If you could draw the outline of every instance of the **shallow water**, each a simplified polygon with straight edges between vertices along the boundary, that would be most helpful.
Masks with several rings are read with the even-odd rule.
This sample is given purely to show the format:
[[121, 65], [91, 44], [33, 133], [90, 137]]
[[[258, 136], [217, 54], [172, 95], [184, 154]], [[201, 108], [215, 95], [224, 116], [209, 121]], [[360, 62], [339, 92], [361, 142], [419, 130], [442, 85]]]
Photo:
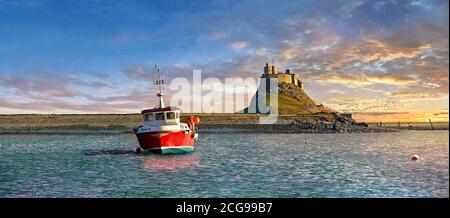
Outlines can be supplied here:
[[[412, 131], [395, 133], [316, 134], [201, 134], [196, 151], [190, 154], [165, 156], [155, 154], [137, 155], [132, 152], [138, 143], [133, 134], [107, 135], [0, 135], [0, 197], [449, 197], [449, 140], [448, 131]], [[416, 152], [420, 157], [418, 161], [412, 161], [410, 156]]]

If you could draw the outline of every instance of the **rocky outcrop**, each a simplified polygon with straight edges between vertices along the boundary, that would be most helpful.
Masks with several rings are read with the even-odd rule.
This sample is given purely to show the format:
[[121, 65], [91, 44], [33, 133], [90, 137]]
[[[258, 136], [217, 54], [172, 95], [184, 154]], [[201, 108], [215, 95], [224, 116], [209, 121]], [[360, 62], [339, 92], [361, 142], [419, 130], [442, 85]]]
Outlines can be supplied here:
[[[321, 104], [317, 104], [302, 88], [293, 84], [282, 82], [278, 82], [278, 115], [312, 115], [318, 113], [331, 113], [333, 110], [325, 107]], [[257, 94], [254, 95], [252, 99], [250, 105], [256, 105]], [[248, 113], [248, 108], [244, 109], [245, 113]], [[263, 82], [259, 85], [264, 84]]]
[[[360, 125], [354, 120], [341, 115], [341, 114], [316, 102], [306, 93], [304, 89], [291, 83], [279, 82], [278, 85], [278, 115], [298, 117], [298, 121], [294, 121], [294, 125], [305, 127], [309, 126], [314, 129], [325, 129], [336, 132], [346, 132], [346, 130], [342, 130], [342, 125]], [[256, 104], [256, 94], [252, 99], [251, 104]], [[283, 120], [279, 119], [276, 123], [284, 124]], [[296, 119], [291, 117], [288, 122], [292, 122], [292, 119]], [[243, 110], [247, 113], [248, 109], [247, 108]], [[306, 124], [304, 120], [308, 120]], [[317, 125], [313, 123], [317, 121]], [[331, 123], [331, 125], [327, 124]]]
[[288, 97], [297, 101], [300, 103], [300, 109], [312, 111], [316, 111], [317, 105], [310, 96], [307, 95], [305, 91], [297, 86], [288, 83], [280, 82], [279, 84], [278, 93], [281, 97], [282, 96]]

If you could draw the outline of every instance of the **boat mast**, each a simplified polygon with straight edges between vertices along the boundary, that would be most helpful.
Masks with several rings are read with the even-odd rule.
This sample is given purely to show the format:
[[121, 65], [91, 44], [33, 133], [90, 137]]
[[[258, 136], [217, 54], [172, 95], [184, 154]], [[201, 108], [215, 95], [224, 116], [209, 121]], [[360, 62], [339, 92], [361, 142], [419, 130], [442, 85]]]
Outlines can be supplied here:
[[164, 95], [162, 91], [162, 85], [164, 84], [164, 80], [161, 79], [161, 75], [160, 70], [156, 65], [155, 67], [157, 70], [157, 78], [154, 82], [155, 85], [158, 85], [159, 89], [159, 93], [158, 91], [157, 95], [159, 98], [159, 108], [164, 108], [165, 106], [164, 107], [163, 95]]

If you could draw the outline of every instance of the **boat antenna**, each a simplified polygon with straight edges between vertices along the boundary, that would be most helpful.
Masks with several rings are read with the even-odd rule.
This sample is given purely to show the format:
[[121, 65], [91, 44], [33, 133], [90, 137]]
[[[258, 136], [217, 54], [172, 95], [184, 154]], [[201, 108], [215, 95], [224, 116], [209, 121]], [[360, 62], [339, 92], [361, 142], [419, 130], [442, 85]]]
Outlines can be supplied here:
[[156, 71], [157, 69], [156, 75], [157, 77], [155, 81], [154, 79], [154, 84], [157, 85], [158, 85], [159, 91], [157, 94], [157, 95], [159, 98], [159, 108], [164, 108], [165, 106], [164, 107], [163, 95], [164, 95], [162, 91], [162, 85], [164, 84], [164, 80], [162, 79], [161, 78], [161, 73], [159, 68], [155, 65]]

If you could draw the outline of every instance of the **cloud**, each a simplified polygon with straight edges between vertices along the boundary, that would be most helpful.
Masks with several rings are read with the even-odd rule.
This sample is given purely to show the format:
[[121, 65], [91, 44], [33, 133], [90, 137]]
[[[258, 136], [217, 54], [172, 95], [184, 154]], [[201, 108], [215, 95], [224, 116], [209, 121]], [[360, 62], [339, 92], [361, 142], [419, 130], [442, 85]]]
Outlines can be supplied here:
[[441, 112], [433, 113], [434, 116], [447, 116], [447, 118], [449, 114], [448, 110], [447, 112]]
[[[442, 96], [448, 96], [449, 88], [449, 79], [448, 50], [445, 52], [440, 52], [436, 51], [436, 53], [441, 53], [431, 56], [425, 56], [417, 57], [410, 59], [411, 63], [401, 69], [404, 74], [409, 73], [417, 76], [417, 83], [409, 85], [400, 90], [393, 92], [392, 95], [397, 96], [410, 96], [428, 98], [438, 98]], [[447, 57], [443, 56], [447, 54]]]
[[51, 73], [36, 73], [35, 77], [29, 76], [25, 78], [21, 76], [12, 76], [7, 74], [0, 77], [0, 85], [14, 90], [17, 95], [22, 96], [41, 99], [49, 99], [61, 97], [73, 96], [80, 92], [75, 89], [68, 88], [68, 85], [75, 81], [75, 78], [68, 75], [62, 75]]
[[267, 56], [269, 54], [267, 48], [263, 47], [261, 47], [255, 50], [255, 54], [259, 56]]
[[90, 81], [92, 82], [86, 82], [81, 84], [84, 86], [86, 86], [92, 88], [102, 88], [111, 87], [111, 85], [107, 83], [99, 81]]
[[116, 94], [112, 95], [99, 97], [100, 96], [90, 95], [84, 95], [85, 98], [94, 102], [108, 103], [127, 102], [136, 103], [145, 101], [145, 99], [152, 99], [153, 96], [156, 96], [156, 90], [140, 90], [134, 89], [127, 93]]
[[139, 66], [141, 67], [129, 67], [127, 68], [122, 70], [122, 71], [127, 77], [132, 79], [141, 81], [142, 80], [153, 81], [154, 75], [154, 69], [151, 69], [147, 67]]
[[243, 40], [239, 41], [237, 41], [232, 43], [231, 45], [230, 43], [230, 47], [235, 51], [239, 51], [244, 48], [248, 47], [250, 44], [250, 42]]
[[[97, 81], [95, 80], [85, 82], [77, 76], [70, 74], [60, 74], [45, 72], [34, 72], [34, 76], [30, 76], [26, 78], [22, 76], [5, 74], [0, 76], [0, 87], [6, 89], [4, 95], [0, 95], [2, 99], [0, 103], [0, 108], [7, 108], [15, 110], [34, 112], [51, 112], [55, 111], [101, 113], [102, 112], [108, 113], [131, 112], [138, 110], [146, 106], [152, 105], [152, 100], [149, 96], [155, 93], [151, 91], [148, 91], [146, 87], [139, 89], [132, 89], [128, 92], [114, 89], [110, 82]], [[106, 89], [106, 95], [99, 91], [99, 89]], [[87, 90], [84, 87], [93, 88]], [[93, 93], [92, 89], [96, 90]]]
[[109, 75], [105, 73], [96, 71], [89, 70], [89, 71], [84, 72], [91, 77], [93, 77], [99, 79], [108, 79], [109, 77]]
[[327, 93], [332, 94], [345, 94], [345, 91], [336, 89], [331, 89], [327, 91]]
[[226, 38], [227, 34], [223, 32], [216, 32], [212, 34], [211, 38], [215, 40], [221, 40]]
[[371, 85], [376, 84], [387, 84], [400, 86], [404, 86], [415, 83], [416, 81], [414, 77], [397, 74], [393, 73], [379, 74], [370, 74], [366, 73], [350, 74], [340, 74], [332, 72], [323, 72], [321, 73], [314, 73], [306, 74], [302, 77], [308, 80], [324, 84], [341, 84], [350, 87], [362, 87]]
[[227, 61], [221, 60], [217, 60], [201, 63], [181, 64], [177, 64], [165, 65], [161, 67], [166, 80], [166, 81], [170, 82], [170, 80], [176, 77], [182, 77], [191, 80], [193, 70], [201, 70], [203, 79], [209, 77], [213, 77], [221, 79], [237, 77], [246, 78], [250, 77], [254, 78], [258, 78], [263, 70], [264, 65], [269, 59], [269, 57], [262, 55], [244, 55]]
[[133, 90], [127, 93], [111, 93], [107, 96], [101, 96], [90, 93], [77, 92], [69, 95], [59, 96], [64, 98], [58, 98], [52, 97], [52, 98], [33, 95], [27, 95], [27, 99], [20, 100], [13, 96], [5, 97], [0, 103], [0, 108], [8, 108], [16, 110], [22, 110], [34, 112], [45, 112], [47, 113], [55, 111], [69, 111], [75, 113], [79, 112], [86, 113], [126, 113], [139, 112], [140, 109], [154, 106], [157, 102], [156, 97], [151, 99], [151, 96], [155, 96], [156, 90], [143, 90]]
[[[363, 62], [368, 63], [375, 60], [385, 62], [401, 58], [412, 58], [418, 55], [423, 53], [424, 50], [432, 48], [430, 44], [419, 45], [416, 47], [405, 48], [401, 49], [394, 47], [389, 47], [389, 45], [382, 42], [376, 39], [366, 39], [362, 42], [366, 44], [365, 48], [369, 50], [367, 53], [363, 53], [364, 55], [361, 59]], [[356, 51], [361, 51], [360, 49]]]
[[[360, 36], [351, 40], [346, 38], [328, 22], [318, 22], [306, 20], [291, 23], [290, 26], [300, 31], [296, 34], [288, 30], [279, 32], [287, 33], [277, 35], [281, 47], [278, 54], [281, 64], [293, 67], [295, 71], [304, 72], [303, 77], [309, 82], [324, 84], [340, 84], [354, 88], [362, 88], [375, 85], [392, 85], [398, 88], [390, 92], [394, 96], [416, 95], [425, 98], [435, 98], [448, 95], [448, 28], [440, 23], [425, 19], [417, 22], [421, 24], [406, 24], [404, 28], [395, 29], [388, 32], [375, 30], [361, 32]], [[423, 27], [427, 27], [428, 31], [423, 32]], [[328, 34], [314, 34], [317, 32], [323, 32]], [[316, 44], [313, 47], [313, 40]], [[310, 38], [311, 34], [315, 36]]]
[[[169, 14], [174, 18], [162, 23], [155, 34], [143, 31], [138, 25], [136, 29], [115, 28], [108, 42], [121, 43], [117, 48], [135, 42], [142, 46], [153, 36], [157, 36], [170, 44], [175, 44], [182, 39], [193, 39], [192, 47], [179, 46], [180, 53], [174, 56], [172, 52], [161, 52], [161, 58], [169, 63], [161, 68], [168, 83], [174, 77], [191, 77], [192, 69], [201, 69], [204, 77], [216, 77], [220, 79], [231, 77], [249, 77], [258, 78], [265, 63], [274, 59], [279, 68], [292, 68], [295, 72], [299, 72], [307, 90], [315, 98], [321, 98], [331, 104], [360, 104], [353, 111], [371, 111], [378, 110], [384, 112], [385, 108], [374, 108], [380, 96], [400, 102], [405, 100], [421, 102], [424, 110], [429, 110], [426, 105], [434, 104], [448, 95], [448, 74], [449, 70], [448, 51], [448, 1], [357, 1], [305, 1], [280, 4], [274, 1], [258, 2], [244, 1], [231, 5], [221, 2], [215, 2], [204, 6], [214, 10], [206, 10], [200, 15], [191, 12], [184, 7]], [[57, 98], [81, 98], [93, 103], [138, 104], [138, 98], [146, 96], [144, 92], [136, 91], [132, 88], [114, 92], [109, 82], [104, 78], [110, 75], [93, 73], [85, 83], [69, 76], [49, 76], [50, 82], [43, 79], [12, 76], [0, 78], [0, 85], [18, 95], [26, 96], [32, 100], [41, 100]], [[138, 22], [162, 18], [156, 13], [148, 13], [148, 8], [139, 3], [124, 4], [119, 2], [105, 3], [97, 3], [87, 9], [88, 13], [107, 21], [121, 20], [125, 17]], [[129, 67], [122, 66], [122, 72], [129, 80], [119, 86], [133, 86], [141, 81], [153, 81], [153, 68], [142, 64]], [[218, 55], [218, 59], [196, 60], [198, 50], [210, 51], [211, 46]], [[131, 51], [136, 48], [136, 53], [125, 54], [133, 57], [140, 55], [142, 47], [138, 46], [121, 51]], [[100, 88], [94, 93], [86, 93], [82, 90], [87, 87]], [[390, 104], [389, 108], [398, 110], [405, 106], [397, 104]], [[269, 13], [247, 13], [250, 9], [254, 11], [265, 11]], [[408, 108], [415, 109], [422, 106], [417, 104]], [[189, 50], [189, 54], [183, 53], [182, 47]], [[214, 4], [218, 4], [221, 8], [213, 8]], [[229, 48], [237, 53], [229, 54]], [[108, 94], [97, 95], [104, 90]], [[435, 107], [448, 107], [439, 104]]]
[[281, 59], [285, 61], [287, 61], [293, 58], [298, 56], [300, 52], [299, 51], [298, 49], [292, 48], [287, 48], [289, 49], [284, 49], [281, 53]]
[[0, 104], [0, 108], [8, 108], [13, 109], [26, 110], [36, 112], [47, 112], [60, 111], [62, 110], [67, 111], [89, 113], [124, 113], [139, 112], [139, 108], [142, 108], [142, 105], [138, 103], [115, 103], [111, 104], [107, 103], [86, 103], [80, 104], [68, 102], [61, 101], [55, 102], [22, 102], [2, 101]]
[[[428, 122], [430, 118], [434, 122], [448, 122], [448, 114], [436, 115], [432, 113], [424, 112], [416, 112], [414, 113], [402, 111], [403, 112], [373, 112], [353, 113], [353, 118], [361, 121], [368, 122], [381, 122], [379, 121], [386, 122], [400, 122]], [[405, 123], [401, 123], [402, 127], [406, 125]]]
[[337, 12], [346, 18], [351, 18], [352, 16], [352, 12], [363, 4], [366, 1], [357, 0], [355, 1], [344, 1], [342, 6], [339, 8], [338, 8]]

